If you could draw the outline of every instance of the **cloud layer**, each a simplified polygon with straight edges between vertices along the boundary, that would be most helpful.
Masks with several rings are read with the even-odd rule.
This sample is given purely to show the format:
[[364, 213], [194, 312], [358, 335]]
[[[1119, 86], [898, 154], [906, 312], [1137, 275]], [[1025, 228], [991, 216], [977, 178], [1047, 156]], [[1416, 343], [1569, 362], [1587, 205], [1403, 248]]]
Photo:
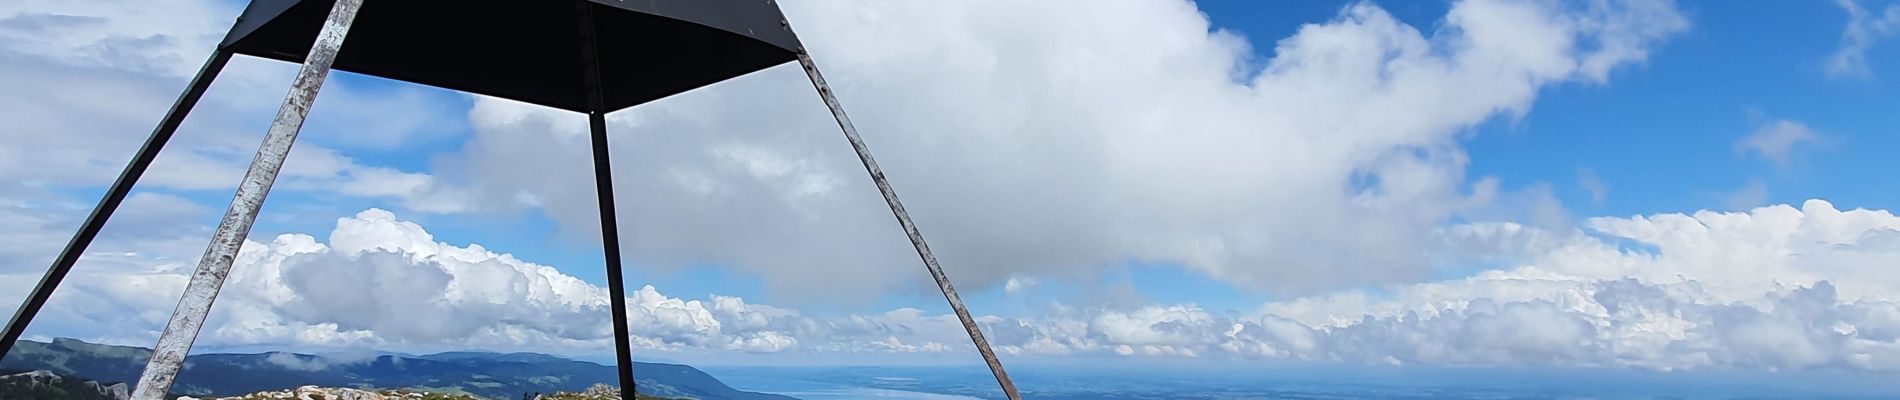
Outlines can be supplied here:
[[[1023, 315], [979, 318], [1005, 354], [1295, 359], [1382, 363], [1591, 365], [1675, 369], [1708, 367], [1892, 369], [1900, 341], [1900, 282], [1885, 270], [1900, 260], [1900, 221], [1886, 211], [1840, 210], [1825, 201], [1720, 212], [1587, 219], [1574, 226], [1545, 188], [1501, 188], [1495, 180], [1468, 180], [1458, 139], [1477, 123], [1529, 113], [1540, 91], [1556, 85], [1604, 84], [1688, 26], [1670, 1], [1462, 1], [1430, 30], [1409, 26], [1371, 3], [1358, 3], [1269, 46], [1216, 29], [1188, 2], [799, 2], [786, 10], [832, 78], [925, 230], [960, 283], [1018, 293], [1129, 260], [1178, 264], [1237, 286], [1287, 295], [1250, 312], [1215, 312], [1194, 304], [1057, 305]], [[759, 276], [787, 297], [835, 300], [926, 284], [908, 248], [797, 70], [782, 66], [613, 116], [625, 246], [642, 268], [724, 264]], [[605, 291], [558, 270], [475, 245], [447, 244], [388, 210], [371, 209], [338, 220], [329, 235], [289, 234], [247, 245], [203, 338], [206, 345], [305, 348], [476, 348], [595, 354], [610, 347]], [[0, 224], [0, 279], [28, 283], [85, 208], [59, 192], [105, 183], [131, 145], [123, 132], [143, 133], [218, 31], [229, 6], [182, 0], [131, 5], [34, 1], [0, 4], [0, 91], [49, 95], [0, 99]], [[597, 233], [581, 117], [483, 97], [466, 114], [475, 135], [420, 173], [371, 164], [338, 149], [384, 149], [417, 140], [461, 111], [432, 93], [341, 82], [327, 89], [318, 119], [379, 121], [374, 126], [313, 126], [327, 141], [298, 146], [283, 189], [387, 201], [407, 213], [540, 212], [578, 239]], [[955, 318], [913, 308], [823, 316], [727, 296], [674, 298], [649, 285], [628, 295], [634, 340], [643, 351], [862, 354], [969, 352]], [[150, 343], [183, 285], [212, 210], [178, 194], [139, 193], [35, 328], [130, 344]], [[238, 63], [188, 128], [197, 134], [160, 161], [148, 183], [183, 194], [228, 189], [262, 125], [239, 115], [267, 116], [289, 67]], [[1776, 122], [1736, 147], [1778, 162], [1814, 135], [1803, 127]], [[1856, 28], [1878, 33], [1880, 18], [1867, 17]], [[8, 285], [0, 298], [18, 299], [27, 288]], [[1421, 284], [1434, 273], [1468, 277]]]
[[1839, 47], [1826, 61], [1824, 72], [1829, 76], [1835, 78], [1869, 78], [1874, 77], [1866, 59], [1866, 53], [1875, 45], [1881, 41], [1889, 39], [1900, 31], [1900, 4], [1889, 4], [1883, 8], [1871, 10], [1862, 7], [1858, 0], [1836, 0], [1837, 4], [1848, 14], [1849, 20], [1843, 31]]
[[[167, 0], [127, 3], [112, 2], [22, 0], [0, 4], [0, 79], [0, 91], [23, 94], [0, 97], [0, 150], [0, 175], [10, 191], [53, 190], [102, 186], [111, 182], [212, 50], [238, 12], [238, 4], [217, 1]], [[429, 175], [366, 164], [337, 150], [380, 149], [439, 136], [462, 126], [459, 107], [439, 91], [421, 88], [376, 86], [356, 76], [330, 80], [283, 172], [278, 192], [319, 192], [391, 200], [415, 211], [442, 212], [466, 210], [461, 194], [440, 185]], [[296, 65], [239, 56], [229, 64], [143, 179], [141, 188], [227, 194], [240, 178], [295, 71]]]
[[[1126, 307], [1076, 307], [1059, 304], [1028, 315], [978, 317], [998, 351], [1011, 356], [1098, 355], [1311, 360], [1401, 364], [1627, 366], [1664, 370], [1716, 367], [1894, 369], [1900, 354], [1900, 283], [1882, 270], [1900, 259], [1900, 218], [1884, 211], [1840, 210], [1818, 199], [1798, 208], [1780, 205], [1733, 213], [1709, 212], [1589, 219], [1585, 227], [1557, 232], [1508, 223], [1458, 224], [1434, 236], [1521, 260], [1512, 267], [1445, 281], [1336, 292], [1269, 303], [1252, 313], [1216, 312], [1191, 304], [1149, 304]], [[309, 235], [291, 234], [246, 246], [202, 339], [207, 345], [288, 348], [489, 348], [581, 353], [610, 348], [605, 291], [556, 270], [472, 245], [438, 243], [422, 227], [373, 208], [338, 221], [326, 244]], [[953, 316], [906, 308], [871, 314], [820, 316], [717, 294], [700, 300], [670, 297], [648, 285], [628, 295], [632, 339], [644, 354], [704, 351], [831, 354], [933, 353], [966, 355], [971, 351]], [[125, 334], [115, 340], [136, 342], [155, 334], [188, 270], [179, 266], [144, 273], [122, 270], [82, 274], [45, 314], [54, 326], [90, 325]]]
[[[1668, 1], [1538, 2], [1475, 0], [1456, 2], [1437, 28], [1422, 32], [1369, 3], [1350, 4], [1330, 20], [1301, 27], [1295, 35], [1261, 49], [1270, 57], [1254, 60], [1255, 44], [1213, 27], [1191, 2], [1177, 1], [1116, 2], [788, 3], [786, 11], [834, 82], [871, 146], [954, 277], [965, 287], [1000, 285], [1010, 276], [1081, 276], [1130, 260], [1179, 263], [1241, 287], [1303, 294], [1348, 285], [1413, 280], [1429, 273], [1423, 236], [1451, 218], [1523, 217], [1553, 208], [1519, 207], [1519, 198], [1551, 203], [1546, 194], [1467, 182], [1459, 135], [1484, 120], [1526, 114], [1541, 89], [1555, 85], [1604, 83], [1615, 69], [1642, 62], [1660, 42], [1688, 25]], [[797, 68], [779, 67], [612, 116], [625, 246], [641, 264], [664, 267], [715, 261], [762, 275], [778, 292], [823, 298], [925, 283], [901, 237]], [[597, 233], [580, 116], [483, 98], [470, 114], [477, 135], [442, 169], [467, 178], [485, 207], [540, 209], [575, 237]]]
[[[1305, 26], [1255, 61], [1255, 44], [1217, 29], [1190, 2], [893, 4], [881, 2], [787, 4], [787, 12], [827, 70], [954, 278], [969, 289], [1003, 284], [1009, 277], [1084, 277], [1125, 261], [1177, 263], [1239, 286], [1285, 293], [1414, 280], [1430, 274], [1428, 232], [1453, 218], [1560, 220], [1561, 208], [1544, 191], [1468, 182], [1458, 135], [1482, 121], [1527, 113], [1540, 90], [1551, 85], [1605, 82], [1616, 68], [1634, 64], [1687, 23], [1668, 1], [1538, 2], [1472, 0], [1455, 3], [1438, 27], [1422, 32], [1369, 3], [1350, 4], [1331, 20]], [[762, 275], [776, 293], [820, 301], [859, 300], [893, 290], [928, 287], [904, 241], [797, 69], [783, 66], [615, 115], [612, 119], [626, 253], [642, 269], [721, 264]], [[378, 121], [374, 124], [314, 126], [287, 165], [281, 191], [371, 199], [410, 211], [445, 213], [520, 210], [543, 213], [573, 238], [595, 238], [597, 230], [584, 129], [577, 115], [481, 97], [466, 116], [475, 136], [419, 173], [369, 164], [338, 149], [377, 149], [429, 134], [447, 105], [427, 92], [339, 82], [327, 88], [312, 120]], [[27, 2], [0, 9], [11, 41], [0, 53], [27, 67], [0, 79], [20, 92], [49, 92], [46, 82], [104, 82], [70, 100], [0, 108], [12, 125], [1, 130], [0, 174], [31, 185], [102, 185], [133, 142], [124, 133], [145, 131], [188, 67], [218, 36], [228, 6], [176, 0], [130, 8], [63, 2]], [[233, 183], [262, 123], [289, 73], [289, 65], [237, 62], [145, 181], [164, 189], [221, 192]], [[49, 17], [83, 20], [84, 24], [48, 24]]]

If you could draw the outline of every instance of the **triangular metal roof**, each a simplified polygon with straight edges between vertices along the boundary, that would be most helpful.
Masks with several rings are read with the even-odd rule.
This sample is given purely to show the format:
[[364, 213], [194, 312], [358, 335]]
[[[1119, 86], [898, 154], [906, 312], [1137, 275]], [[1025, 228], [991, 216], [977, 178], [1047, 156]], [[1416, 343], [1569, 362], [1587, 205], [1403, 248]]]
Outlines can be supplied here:
[[[588, 111], [576, 2], [554, 0], [395, 0], [364, 3], [334, 64], [336, 69], [583, 112]], [[799, 45], [775, 3], [769, 0], [590, 0], [597, 23], [604, 103], [604, 112], [626, 108], [794, 60]], [[239, 54], [300, 63], [309, 50], [334, 0], [257, 0], [250, 3], [222, 45]]]

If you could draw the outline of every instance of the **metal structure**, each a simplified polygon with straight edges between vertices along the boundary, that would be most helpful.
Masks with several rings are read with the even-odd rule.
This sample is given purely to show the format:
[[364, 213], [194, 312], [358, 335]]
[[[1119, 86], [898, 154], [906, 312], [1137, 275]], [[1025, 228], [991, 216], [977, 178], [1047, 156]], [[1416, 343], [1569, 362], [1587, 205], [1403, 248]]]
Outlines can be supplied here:
[[377, 0], [253, 0], [5, 327], [0, 340], [0, 355], [7, 353], [232, 56], [242, 54], [303, 64], [298, 75], [159, 341], [132, 398], [158, 400], [167, 394], [329, 70], [335, 69], [492, 96], [583, 113], [588, 117], [622, 398], [631, 399], [635, 393], [605, 119], [608, 113], [796, 60], [829, 110], [1008, 398], [1021, 399], [1010, 379], [823, 77], [773, 0]]

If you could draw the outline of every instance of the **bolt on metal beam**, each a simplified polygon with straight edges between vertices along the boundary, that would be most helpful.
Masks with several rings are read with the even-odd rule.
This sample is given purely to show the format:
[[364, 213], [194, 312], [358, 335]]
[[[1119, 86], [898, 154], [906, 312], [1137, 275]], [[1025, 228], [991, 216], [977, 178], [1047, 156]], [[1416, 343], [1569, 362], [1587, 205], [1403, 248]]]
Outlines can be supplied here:
[[363, 0], [336, 0], [259, 150], [239, 185], [231, 203], [157, 344], [132, 396], [136, 400], [161, 400], [166, 397], [234, 262], [277, 175], [280, 170], [323, 83]]

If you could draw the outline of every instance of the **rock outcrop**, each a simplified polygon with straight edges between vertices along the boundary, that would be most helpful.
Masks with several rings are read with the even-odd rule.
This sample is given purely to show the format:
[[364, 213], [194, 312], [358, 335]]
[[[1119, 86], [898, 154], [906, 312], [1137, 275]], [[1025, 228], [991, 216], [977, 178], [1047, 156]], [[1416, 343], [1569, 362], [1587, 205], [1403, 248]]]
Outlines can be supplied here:
[[107, 385], [94, 381], [86, 381], [82, 384], [92, 390], [97, 391], [106, 397], [114, 399], [129, 399], [130, 391], [127, 383], [116, 383]]
[[[480, 398], [461, 394], [447, 394], [405, 390], [368, 390], [345, 388], [333, 388], [313, 386], [303, 386], [294, 389], [262, 392], [240, 396], [215, 398], [196, 398], [188, 396], [180, 397], [176, 400], [481, 400]], [[549, 394], [534, 396], [533, 400], [620, 400], [617, 387], [598, 384], [582, 392]], [[641, 395], [639, 400], [675, 400]]]
[[[596, 384], [579, 393], [571, 393], [565, 392], [547, 395], [536, 396], [533, 400], [621, 400], [619, 389], [616, 385]], [[636, 394], [637, 400], [678, 400], [672, 398], [656, 397], [640, 394]]]
[[183, 395], [176, 400], [479, 400], [472, 396], [396, 390], [386, 390], [378, 391], [344, 388], [330, 388], [314, 386], [303, 386], [294, 389], [262, 392], [239, 396], [201, 399]]
[[13, 396], [27, 396], [31, 398], [65, 398], [125, 400], [129, 398], [128, 386], [124, 383], [104, 384], [92, 380], [72, 381], [56, 373], [45, 370], [35, 370], [0, 376], [0, 397]]

